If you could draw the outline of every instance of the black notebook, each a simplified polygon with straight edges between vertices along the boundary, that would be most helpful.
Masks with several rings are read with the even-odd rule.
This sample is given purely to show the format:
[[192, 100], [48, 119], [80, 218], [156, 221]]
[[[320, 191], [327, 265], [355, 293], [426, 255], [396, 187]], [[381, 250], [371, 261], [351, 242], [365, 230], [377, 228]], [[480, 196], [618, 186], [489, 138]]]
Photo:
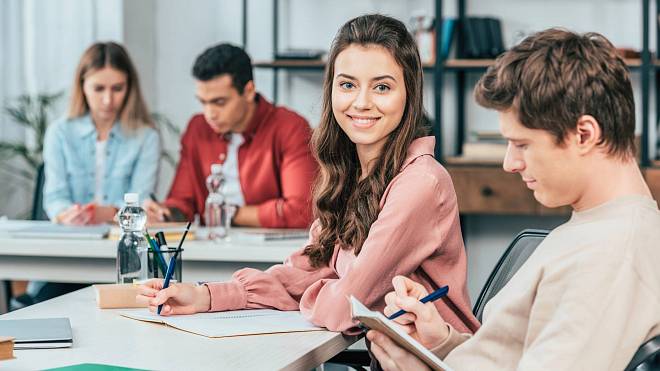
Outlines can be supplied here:
[[71, 347], [73, 342], [71, 325], [68, 318], [46, 318], [44, 319], [34, 319], [0, 320], [0, 336], [7, 336], [14, 337], [14, 349], [33, 349], [60, 348]]

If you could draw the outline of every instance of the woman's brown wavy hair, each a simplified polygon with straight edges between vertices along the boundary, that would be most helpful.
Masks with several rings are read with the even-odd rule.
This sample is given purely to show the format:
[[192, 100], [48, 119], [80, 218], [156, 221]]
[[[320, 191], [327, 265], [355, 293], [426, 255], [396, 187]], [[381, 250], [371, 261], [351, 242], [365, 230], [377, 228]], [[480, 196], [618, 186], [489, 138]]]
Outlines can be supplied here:
[[[307, 246], [304, 253], [309, 256], [310, 262], [316, 267], [329, 264], [333, 254], [335, 244], [339, 243], [342, 249], [354, 249], [354, 254], [358, 255], [373, 223], [380, 212], [379, 202], [387, 186], [400, 170], [410, 145], [413, 140], [426, 134], [422, 95], [423, 89], [423, 71], [416, 43], [401, 21], [378, 14], [360, 16], [349, 21], [340, 28], [333, 42], [329, 55], [325, 73], [321, 121], [312, 138], [313, 153], [320, 166], [320, 172], [315, 184], [313, 195], [315, 216], [320, 222], [320, 232], [317, 239]], [[331, 100], [335, 70], [335, 60], [340, 53], [351, 45], [382, 47], [392, 55], [403, 71], [407, 98], [403, 115], [399, 125], [389, 136], [379, 157], [367, 176], [360, 180], [361, 169], [355, 145], [342, 130], [333, 114]]]

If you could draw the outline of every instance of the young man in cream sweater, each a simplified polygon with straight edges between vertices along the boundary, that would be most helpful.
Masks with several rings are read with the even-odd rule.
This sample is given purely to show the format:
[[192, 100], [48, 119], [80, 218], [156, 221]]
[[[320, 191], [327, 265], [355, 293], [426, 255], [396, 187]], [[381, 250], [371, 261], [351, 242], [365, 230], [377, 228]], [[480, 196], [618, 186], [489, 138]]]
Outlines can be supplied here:
[[[538, 201], [547, 207], [572, 206], [573, 213], [569, 221], [551, 232], [513, 278], [485, 307], [483, 326], [472, 336], [461, 334], [446, 324], [431, 304], [421, 304], [418, 299], [427, 294], [422, 286], [404, 277], [394, 277], [394, 291], [387, 296], [386, 315], [403, 308], [410, 313], [397, 320], [421, 342], [457, 370], [623, 370], [642, 343], [660, 333], [660, 213], [636, 163], [634, 142], [635, 112], [632, 89], [627, 68], [610, 42], [601, 35], [592, 33], [580, 35], [560, 29], [550, 29], [533, 35], [502, 55], [480, 80], [475, 91], [477, 103], [499, 112], [501, 134], [509, 141], [503, 168], [508, 172], [519, 173]], [[419, 370], [427, 367], [418, 359], [398, 346], [381, 333], [370, 331], [367, 336], [373, 342], [372, 351], [384, 370]]]

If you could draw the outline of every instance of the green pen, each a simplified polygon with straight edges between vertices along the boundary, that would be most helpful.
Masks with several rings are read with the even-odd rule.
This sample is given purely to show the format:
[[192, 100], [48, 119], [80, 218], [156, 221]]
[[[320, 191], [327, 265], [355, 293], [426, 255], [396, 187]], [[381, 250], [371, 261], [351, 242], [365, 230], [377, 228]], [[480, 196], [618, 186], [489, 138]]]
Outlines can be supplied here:
[[167, 271], [167, 267], [165, 263], [165, 261], [160, 251], [160, 249], [154, 240], [145, 230], [144, 237], [147, 239], [149, 246], [153, 252], [154, 256], [163, 275], [165, 275]]

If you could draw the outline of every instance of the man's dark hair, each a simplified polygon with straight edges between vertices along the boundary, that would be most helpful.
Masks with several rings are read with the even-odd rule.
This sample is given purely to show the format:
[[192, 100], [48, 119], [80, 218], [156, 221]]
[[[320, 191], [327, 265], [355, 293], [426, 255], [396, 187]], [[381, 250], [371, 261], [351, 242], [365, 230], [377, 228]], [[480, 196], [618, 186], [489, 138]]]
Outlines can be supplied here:
[[246, 52], [241, 48], [227, 43], [213, 46], [205, 50], [202, 54], [198, 56], [193, 66], [192, 73], [195, 79], [202, 81], [208, 81], [225, 74], [230, 75], [232, 79], [232, 84], [241, 95], [245, 86], [249, 81], [253, 80], [252, 66], [250, 58]]
[[595, 33], [579, 34], [560, 29], [549, 29], [531, 35], [510, 50], [501, 55], [482, 77], [475, 89], [476, 100], [482, 106], [500, 111], [514, 109], [522, 125], [528, 128], [546, 130], [556, 137], [557, 143], [562, 143], [568, 134], [576, 129], [577, 121], [581, 115], [590, 115], [596, 118], [602, 130], [601, 143], [610, 154], [624, 158], [635, 154], [634, 134], [635, 124], [635, 112], [632, 88], [627, 67], [613, 45], [602, 35]]

